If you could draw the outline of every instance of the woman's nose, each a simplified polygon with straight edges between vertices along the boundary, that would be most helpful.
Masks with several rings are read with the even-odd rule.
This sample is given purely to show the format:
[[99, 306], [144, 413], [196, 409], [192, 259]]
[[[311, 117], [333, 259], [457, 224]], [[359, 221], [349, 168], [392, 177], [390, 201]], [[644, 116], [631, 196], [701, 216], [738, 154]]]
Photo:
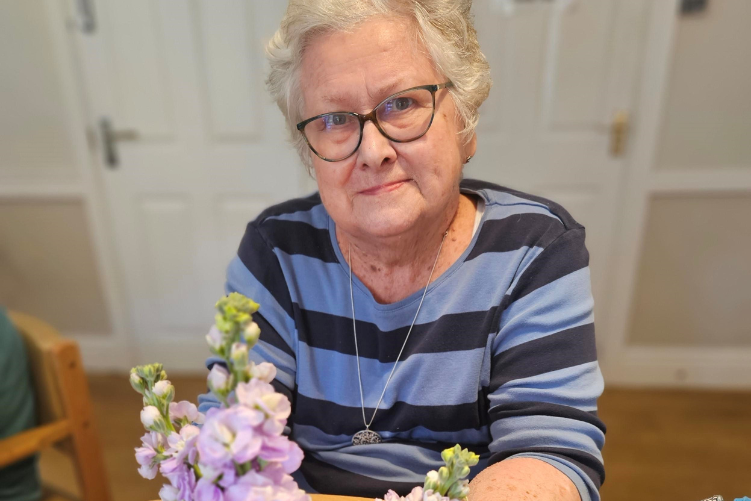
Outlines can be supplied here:
[[364, 124], [362, 140], [358, 152], [358, 167], [377, 169], [392, 163], [396, 157], [396, 152], [392, 144], [378, 129], [372, 122], [369, 121]]

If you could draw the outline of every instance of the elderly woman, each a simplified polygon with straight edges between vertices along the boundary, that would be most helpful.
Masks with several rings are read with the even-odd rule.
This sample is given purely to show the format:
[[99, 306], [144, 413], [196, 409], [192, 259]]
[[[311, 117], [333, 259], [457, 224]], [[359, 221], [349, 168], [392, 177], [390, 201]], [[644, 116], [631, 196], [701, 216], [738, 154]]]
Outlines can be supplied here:
[[[480, 181], [462, 180], [463, 165], [475, 154], [478, 110], [490, 89], [489, 69], [472, 28], [469, 0], [291, 0], [280, 28], [268, 46], [270, 90], [284, 115], [304, 163], [315, 173], [319, 193], [269, 208], [250, 224], [228, 271], [227, 290], [241, 292], [261, 304], [256, 320], [263, 331], [253, 359], [272, 362], [279, 370], [274, 386], [292, 400], [291, 436], [307, 453], [297, 479], [307, 491], [372, 497], [381, 496], [390, 488], [405, 494], [441, 463], [440, 450], [457, 442], [482, 456], [471, 486], [473, 501], [517, 499], [556, 500], [596, 499], [604, 474], [601, 453], [605, 430], [595, 410], [603, 385], [596, 357], [588, 261], [583, 227], [556, 203]], [[203, 411], [214, 401], [209, 394], [201, 399]]]

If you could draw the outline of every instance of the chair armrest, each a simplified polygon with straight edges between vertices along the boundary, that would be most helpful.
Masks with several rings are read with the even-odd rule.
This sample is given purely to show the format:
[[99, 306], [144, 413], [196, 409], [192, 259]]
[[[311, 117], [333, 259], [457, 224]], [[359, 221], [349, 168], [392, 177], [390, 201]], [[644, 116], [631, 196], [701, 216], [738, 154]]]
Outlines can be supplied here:
[[56, 422], [38, 427], [16, 434], [4, 439], [0, 440], [0, 468], [16, 462], [37, 452], [44, 448], [57, 442], [70, 435], [71, 431], [71, 426], [68, 420], [61, 420]]

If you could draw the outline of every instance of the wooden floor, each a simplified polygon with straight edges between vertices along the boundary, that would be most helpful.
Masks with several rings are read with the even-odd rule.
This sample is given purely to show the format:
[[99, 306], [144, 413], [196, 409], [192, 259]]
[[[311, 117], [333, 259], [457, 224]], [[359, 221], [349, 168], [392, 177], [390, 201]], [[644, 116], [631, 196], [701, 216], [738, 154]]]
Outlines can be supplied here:
[[[607, 476], [602, 492], [603, 501], [667, 500], [684, 501], [697, 501], [719, 493], [729, 500], [751, 494], [751, 393], [736, 393], [608, 389], [600, 402], [600, 415], [608, 426], [607, 441], [604, 452]], [[97, 376], [90, 379], [100, 433], [105, 451], [105, 460], [115, 501], [141, 501], [156, 498], [161, 485], [158, 480], [148, 481], [137, 475], [133, 452], [143, 432], [139, 419], [140, 398], [130, 387], [126, 376]], [[201, 378], [170, 377], [176, 386], [178, 399], [195, 401], [197, 394], [204, 391], [205, 383]], [[59, 483], [69, 483], [72, 476], [56, 456], [49, 454], [42, 461], [42, 474]]]

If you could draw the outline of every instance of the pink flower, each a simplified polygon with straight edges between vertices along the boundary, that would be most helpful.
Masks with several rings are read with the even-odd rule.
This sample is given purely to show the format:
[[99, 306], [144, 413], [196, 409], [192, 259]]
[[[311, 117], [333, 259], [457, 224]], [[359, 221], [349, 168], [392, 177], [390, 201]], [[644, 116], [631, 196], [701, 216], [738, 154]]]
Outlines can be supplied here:
[[196, 405], [188, 401], [182, 401], [177, 403], [172, 401], [169, 405], [169, 412], [170, 418], [173, 423], [177, 423], [183, 421], [190, 423], [204, 424], [205, 417], [202, 413], [198, 412]]
[[236, 389], [236, 398], [240, 404], [250, 408], [256, 408], [261, 410], [269, 417], [277, 420], [284, 424], [291, 413], [291, 406], [289, 400], [282, 394], [276, 393], [272, 385], [259, 379], [254, 379], [247, 383], [239, 383]]
[[140, 466], [138, 470], [142, 477], [149, 479], [155, 478], [158, 466], [155, 460], [157, 454], [163, 451], [167, 444], [167, 440], [162, 434], [155, 432], [148, 432], [142, 438], [142, 447], [136, 448], [135, 453], [136, 460]]
[[263, 439], [263, 444], [259, 453], [259, 457], [264, 460], [270, 462], [277, 462], [281, 464], [286, 473], [291, 473], [297, 470], [301, 463], [303, 456], [302, 449], [294, 442], [290, 441], [288, 437], [284, 436], [265, 436]]

